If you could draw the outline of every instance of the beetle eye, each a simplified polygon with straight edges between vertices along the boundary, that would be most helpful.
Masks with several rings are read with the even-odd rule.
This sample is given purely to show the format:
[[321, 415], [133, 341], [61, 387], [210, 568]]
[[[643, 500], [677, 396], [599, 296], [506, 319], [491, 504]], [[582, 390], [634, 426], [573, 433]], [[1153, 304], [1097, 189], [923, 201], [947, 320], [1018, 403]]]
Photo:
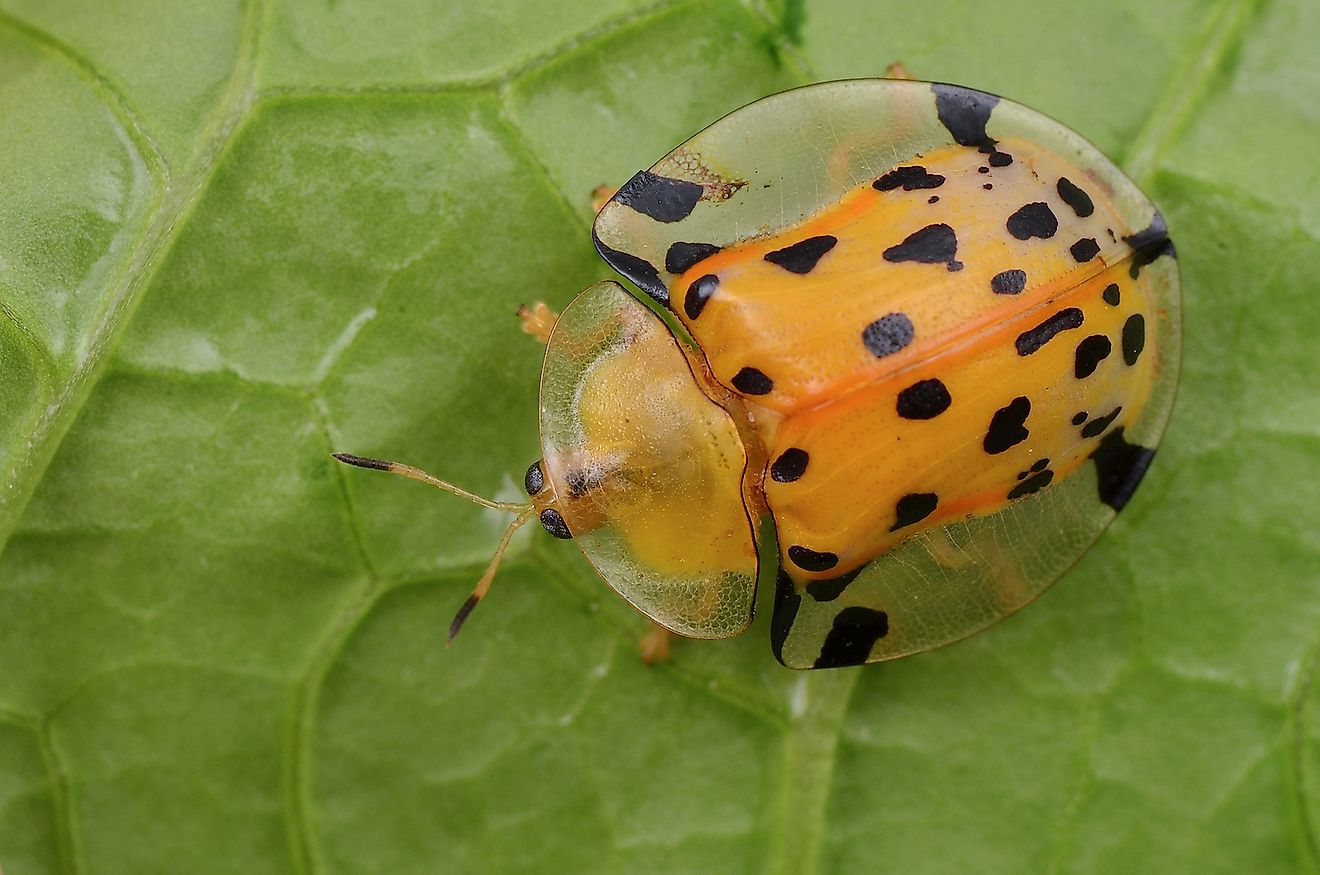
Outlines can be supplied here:
[[524, 484], [525, 490], [529, 496], [533, 496], [537, 494], [544, 488], [545, 482], [540, 460], [531, 464], [526, 472], [524, 479]]
[[539, 520], [545, 530], [555, 537], [562, 539], [572, 539], [572, 534], [561, 514], [553, 508], [545, 508], [539, 515]]

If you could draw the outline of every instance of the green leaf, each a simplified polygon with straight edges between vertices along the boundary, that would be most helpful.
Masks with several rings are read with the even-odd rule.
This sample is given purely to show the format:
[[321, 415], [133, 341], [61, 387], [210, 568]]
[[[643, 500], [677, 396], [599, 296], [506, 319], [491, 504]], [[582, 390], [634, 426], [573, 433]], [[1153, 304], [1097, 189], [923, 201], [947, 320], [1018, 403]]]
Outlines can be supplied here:
[[[853, 0], [448, 3], [284, 0], [76, 3], [0, 0], [0, 778], [0, 864], [7, 874], [186, 872], [1268, 872], [1320, 870], [1320, 402], [1320, 178], [1313, 159], [1320, 132], [1320, 8], [1307, 0], [1222, 0], [877, 4]], [[762, 95], [817, 79], [878, 75], [896, 59], [918, 76], [998, 91], [1060, 118], [1120, 161], [1162, 206], [1178, 243], [1186, 298], [1185, 376], [1171, 429], [1144, 487], [1095, 549], [1037, 604], [978, 637], [934, 653], [859, 671], [788, 673], [770, 658], [764, 619], [739, 640], [680, 644], [669, 664], [646, 669], [633, 649], [646, 624], [603, 587], [571, 544], [520, 534], [489, 599], [448, 651], [442, 636], [507, 521], [404, 481], [333, 465], [332, 449], [405, 459], [483, 493], [512, 499], [534, 458], [538, 347], [519, 333], [513, 311], [540, 298], [557, 307], [607, 271], [590, 246], [591, 188], [620, 181], [720, 115]]]

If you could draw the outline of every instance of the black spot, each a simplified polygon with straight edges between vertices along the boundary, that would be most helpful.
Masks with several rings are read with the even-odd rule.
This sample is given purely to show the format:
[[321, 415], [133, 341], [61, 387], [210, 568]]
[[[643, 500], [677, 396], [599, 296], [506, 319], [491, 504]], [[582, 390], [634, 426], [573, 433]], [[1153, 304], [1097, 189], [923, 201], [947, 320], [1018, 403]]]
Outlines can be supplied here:
[[732, 379], [732, 385], [741, 392], [748, 395], [758, 396], [769, 394], [773, 389], [773, 381], [759, 370], [749, 367], [744, 367]]
[[1115, 283], [1111, 283], [1102, 291], [1102, 299], [1111, 306], [1118, 306], [1121, 299], [1120, 287]]
[[619, 189], [612, 199], [659, 222], [670, 223], [685, 219], [692, 212], [705, 190], [698, 183], [661, 176], [647, 171], [640, 171]]
[[804, 571], [813, 572], [822, 572], [830, 570], [838, 564], [838, 558], [836, 554], [828, 552], [818, 552], [799, 545], [793, 545], [788, 548], [788, 555], [791, 561]]
[[822, 646], [821, 652], [814, 663], [813, 668], [831, 668], [859, 665], [865, 663], [875, 643], [888, 634], [888, 617], [886, 612], [863, 606], [849, 606], [837, 614]]
[[1074, 415], [1071, 421], [1072, 425], [1080, 425], [1085, 422], [1088, 417], [1087, 411], [1081, 411]]
[[1048, 205], [1042, 202], [1033, 202], [1025, 205], [1013, 213], [1006, 221], [1007, 230], [1018, 240], [1027, 240], [1035, 237], [1046, 239], [1053, 237], [1058, 228], [1057, 218]]
[[661, 304], [667, 306], [669, 301], [668, 289], [660, 279], [656, 267], [643, 259], [631, 254], [612, 249], [603, 242], [593, 230], [592, 234], [595, 247], [603, 259], [613, 268]]
[[774, 606], [772, 614], [770, 633], [772, 651], [777, 659], [783, 664], [783, 646], [794, 624], [801, 602], [801, 597], [791, 579], [781, 567], [777, 575]]
[[861, 335], [862, 341], [868, 351], [878, 358], [884, 357], [900, 351], [911, 343], [914, 338], [914, 326], [908, 316], [902, 313], [889, 313], [866, 326]]
[[983, 189], [988, 191], [993, 189], [993, 184], [989, 183], [985, 183], [982, 187]]
[[1118, 406], [1108, 414], [1098, 418], [1086, 424], [1081, 431], [1081, 437], [1089, 439], [1100, 435], [1106, 431], [1122, 411], [1122, 407]]
[[1130, 276], [1134, 279], [1138, 277], [1140, 269], [1162, 256], [1176, 257], [1176, 251], [1172, 242], [1168, 237], [1167, 227], [1161, 215], [1156, 212], [1150, 225], [1141, 231], [1123, 238], [1124, 242], [1131, 246], [1134, 252], [1129, 270]]
[[896, 521], [891, 527], [889, 531], [893, 532], [916, 523], [924, 519], [934, 512], [938, 504], [938, 496], [934, 493], [914, 493], [905, 495], [896, 502]]
[[897, 397], [897, 411], [900, 417], [911, 420], [926, 420], [934, 418], [947, 410], [951, 403], [951, 397], [946, 387], [940, 380], [932, 378], [920, 381], [901, 391]]
[[993, 415], [983, 442], [985, 452], [992, 455], [1002, 453], [1025, 440], [1029, 435], [1029, 431], [1024, 427], [1032, 405], [1027, 397], [1019, 396], [1004, 407], [996, 411]]
[[1086, 218], [1094, 213], [1094, 205], [1088, 194], [1066, 178], [1061, 177], [1057, 184], [1057, 191], [1060, 197], [1074, 212], [1079, 217]]
[[775, 482], [788, 483], [795, 482], [802, 476], [806, 469], [809, 461], [809, 454], [804, 450], [794, 447], [786, 450], [772, 463], [770, 471], [771, 477]]
[[1125, 437], [1123, 428], [1118, 428], [1105, 437], [1090, 457], [1096, 464], [1100, 500], [1120, 512], [1132, 496], [1147, 470], [1156, 452], [1152, 449], [1129, 443]]
[[1080, 327], [1083, 322], [1083, 314], [1080, 309], [1071, 307], [1060, 311], [1032, 329], [1022, 333], [1016, 340], [1016, 348], [1019, 356], [1026, 356], [1035, 352], [1062, 331]]
[[1077, 263], [1086, 263], [1095, 257], [1099, 253], [1100, 248], [1097, 242], [1094, 238], [1083, 238], [1075, 242], [1070, 248], [1070, 252]]
[[1023, 471], [1016, 474], [1016, 479], [1019, 481], [1025, 480], [1027, 476], [1031, 473], [1027, 471]]
[[829, 234], [805, 239], [788, 247], [767, 253], [763, 259], [795, 274], [806, 274], [815, 268], [819, 260], [837, 244], [837, 238]]
[[545, 486], [544, 473], [541, 466], [541, 462], [539, 461], [532, 463], [526, 471], [524, 478], [524, 487], [526, 492], [530, 497], [538, 494]]
[[1136, 363], [1144, 349], [1145, 341], [1145, 320], [1141, 314], [1133, 314], [1126, 321], [1122, 330], [1121, 343], [1125, 363], [1130, 366]]
[[1007, 496], [1010, 501], [1037, 492], [1045, 487], [1052, 481], [1054, 473], [1048, 469], [1037, 473], [1019, 483], [1011, 489]]
[[1019, 269], [1011, 269], [996, 274], [991, 280], [990, 286], [994, 293], [1011, 295], [1020, 293], [1026, 288], [1027, 276], [1026, 271]]
[[700, 315], [709, 299], [715, 292], [719, 284], [718, 277], [712, 274], [707, 274], [694, 281], [689, 285], [684, 302], [684, 310], [689, 319], [696, 320]]
[[990, 172], [990, 168], [987, 166], [980, 166], [977, 171], [982, 174], [987, 174]]
[[838, 598], [846, 588], [863, 570], [864, 566], [835, 578], [812, 580], [807, 583], [805, 588], [807, 593], [817, 602], [831, 601]]
[[539, 520], [544, 529], [556, 538], [569, 539], [573, 537], [561, 514], [553, 508], [545, 508], [539, 515]]
[[958, 246], [956, 235], [953, 229], [947, 224], [932, 224], [912, 233], [901, 243], [890, 247], [883, 252], [883, 258], [890, 262], [914, 262], [930, 264], [945, 263], [950, 271], [962, 269], [962, 263], [955, 260]]
[[942, 175], [929, 173], [923, 166], [904, 166], [895, 169], [883, 175], [872, 184], [874, 189], [881, 191], [890, 191], [900, 187], [905, 191], [911, 191], [921, 189], [933, 189], [941, 186], [947, 179]]
[[1042, 458], [1033, 463], [1030, 467], [1030, 473], [1036, 473], [1043, 470], [1048, 467], [1050, 460], [1047, 458]]
[[1076, 348], [1074, 372], [1077, 379], [1085, 379], [1094, 373], [1100, 363], [1109, 356], [1112, 350], [1112, 343], [1106, 335], [1090, 335], [1080, 342]]
[[939, 201], [939, 197], [934, 195], [928, 198], [927, 204], [934, 204]]
[[998, 151], [991, 153], [988, 159], [989, 165], [993, 167], [1002, 167], [1010, 165], [1014, 162], [1010, 154]]
[[713, 244], [701, 242], [674, 242], [667, 251], [665, 261], [665, 270], [671, 274], [677, 275], [682, 274], [701, 261], [721, 251], [721, 247]]
[[953, 85], [933, 84], [932, 89], [935, 95], [938, 119], [960, 145], [976, 147], [983, 152], [993, 153], [996, 141], [988, 136], [986, 128], [992, 112], [999, 101], [997, 96]]

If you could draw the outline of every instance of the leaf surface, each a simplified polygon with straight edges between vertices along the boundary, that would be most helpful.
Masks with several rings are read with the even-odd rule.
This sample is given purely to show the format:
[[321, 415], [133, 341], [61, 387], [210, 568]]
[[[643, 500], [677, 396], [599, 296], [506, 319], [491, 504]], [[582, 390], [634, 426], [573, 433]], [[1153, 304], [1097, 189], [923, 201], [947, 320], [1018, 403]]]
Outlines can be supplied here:
[[[655, 2], [555, 0], [454, 4], [289, 0], [212, 3], [0, 1], [0, 832], [0, 864], [7, 874], [184, 872], [1267, 872], [1316, 870], [1320, 808], [1320, 380], [1314, 336], [1320, 331], [1319, 10], [1306, 0], [1079, 3]], [[670, 664], [646, 669], [633, 649], [646, 625], [603, 587], [571, 544], [520, 534], [491, 595], [450, 650], [442, 632], [483, 566], [506, 520], [406, 482], [333, 465], [332, 449], [406, 460], [488, 495], [516, 500], [524, 467], [535, 458], [537, 347], [518, 331], [513, 311], [539, 298], [559, 307], [607, 270], [590, 247], [591, 188], [621, 181], [724, 113], [762, 95], [817, 79], [878, 75], [897, 59], [916, 75], [995, 91], [1056, 116], [1116, 158], [1161, 204], [1178, 244], [1186, 299], [1184, 379], [1172, 426], [1145, 486], [1094, 550], [1037, 604], [978, 637], [937, 652], [860, 671], [788, 673], [770, 658], [764, 619], [732, 642], [679, 644]]]

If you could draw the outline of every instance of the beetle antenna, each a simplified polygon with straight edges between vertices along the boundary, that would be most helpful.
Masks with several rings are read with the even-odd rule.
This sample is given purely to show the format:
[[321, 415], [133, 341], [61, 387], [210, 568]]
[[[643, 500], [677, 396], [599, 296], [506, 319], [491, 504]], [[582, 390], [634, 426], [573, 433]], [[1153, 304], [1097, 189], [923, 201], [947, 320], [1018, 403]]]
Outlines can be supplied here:
[[445, 646], [451, 644], [470, 614], [485, 596], [495, 576], [502, 558], [514, 534], [532, 515], [535, 510], [531, 507], [526, 507], [509, 525], [500, 541], [492, 558], [485, 571], [472, 592], [456, 614], [449, 627]]
[[529, 512], [532, 506], [530, 503], [519, 503], [495, 501], [483, 498], [451, 484], [415, 467], [401, 463], [357, 456], [346, 453], [332, 453], [333, 458], [343, 463], [364, 468], [383, 471], [419, 481], [451, 493], [484, 507], [521, 514]]

